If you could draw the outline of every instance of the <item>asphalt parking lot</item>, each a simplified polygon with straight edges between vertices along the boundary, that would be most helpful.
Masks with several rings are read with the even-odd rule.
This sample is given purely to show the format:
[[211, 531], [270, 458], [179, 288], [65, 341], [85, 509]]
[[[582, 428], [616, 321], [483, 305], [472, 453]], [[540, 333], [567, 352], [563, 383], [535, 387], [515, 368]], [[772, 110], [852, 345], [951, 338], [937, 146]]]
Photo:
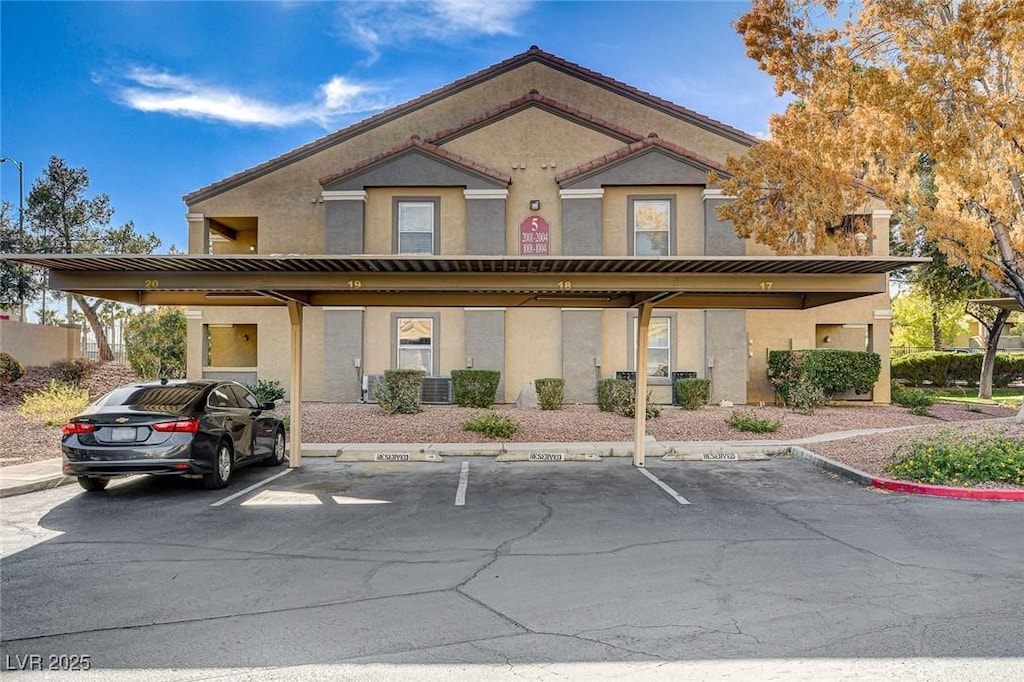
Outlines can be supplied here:
[[498, 462], [488, 458], [450, 458], [441, 463], [346, 464], [310, 459], [298, 470], [245, 469], [225, 491], [206, 491], [190, 480], [127, 478], [98, 495], [67, 487], [4, 500], [2, 646], [8, 671], [13, 657], [87, 655], [94, 670], [179, 672], [319, 669], [323, 666], [426, 666], [436, 672], [479, 666], [492, 671], [537, 665], [638, 666], [709, 662], [817, 661], [815, 671], [836, 660], [966, 660], [1014, 667], [1024, 663], [1024, 539], [1024, 505], [892, 495], [863, 488], [791, 459], [719, 463], [648, 461], [649, 478], [624, 459], [558, 463]]

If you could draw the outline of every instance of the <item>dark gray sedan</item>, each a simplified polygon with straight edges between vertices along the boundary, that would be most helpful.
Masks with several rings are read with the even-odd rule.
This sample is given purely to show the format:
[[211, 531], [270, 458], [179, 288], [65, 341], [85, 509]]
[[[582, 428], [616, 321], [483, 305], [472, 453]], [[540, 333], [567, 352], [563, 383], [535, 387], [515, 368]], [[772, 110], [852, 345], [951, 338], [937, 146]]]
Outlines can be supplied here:
[[65, 425], [62, 445], [64, 474], [76, 477], [83, 488], [89, 491], [100, 491], [106, 488], [111, 477], [133, 474], [176, 475], [201, 479], [208, 489], [218, 489], [226, 486], [237, 467], [253, 463], [275, 466], [282, 464], [285, 457], [285, 430], [281, 419], [271, 413], [274, 403], [261, 403], [245, 386], [231, 381], [163, 381], [157, 382], [140, 382], [119, 387], [99, 399]]

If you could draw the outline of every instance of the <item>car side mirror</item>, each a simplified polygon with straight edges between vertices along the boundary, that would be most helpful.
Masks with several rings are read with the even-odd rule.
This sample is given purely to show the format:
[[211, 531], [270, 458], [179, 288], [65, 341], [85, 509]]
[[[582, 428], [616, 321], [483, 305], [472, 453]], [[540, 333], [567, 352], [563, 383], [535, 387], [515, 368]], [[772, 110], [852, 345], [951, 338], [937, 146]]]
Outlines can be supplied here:
[[261, 409], [264, 410], [268, 411], [272, 411], [276, 408], [276, 404], [273, 402], [265, 402], [264, 404], [263, 402]]

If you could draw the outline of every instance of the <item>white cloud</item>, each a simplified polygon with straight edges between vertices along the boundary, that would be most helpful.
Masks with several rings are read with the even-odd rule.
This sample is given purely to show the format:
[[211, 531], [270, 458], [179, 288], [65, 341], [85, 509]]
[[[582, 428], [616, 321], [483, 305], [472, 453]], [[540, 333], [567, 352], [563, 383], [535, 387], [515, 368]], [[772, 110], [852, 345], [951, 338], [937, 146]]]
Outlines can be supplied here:
[[206, 84], [190, 77], [151, 68], [136, 67], [127, 71], [114, 87], [116, 98], [125, 105], [140, 111], [162, 113], [199, 119], [221, 121], [239, 125], [255, 125], [282, 127], [312, 122], [325, 127], [331, 127], [336, 119], [344, 115], [380, 109], [387, 105], [375, 93], [375, 87], [350, 81], [338, 75], [318, 88], [317, 94], [308, 101], [282, 104], [250, 97], [226, 87]]
[[423, 40], [446, 43], [478, 36], [517, 35], [516, 25], [519, 19], [531, 9], [532, 2], [524, 0], [421, 0], [347, 2], [340, 6], [339, 13], [346, 26], [345, 37], [355, 42], [376, 57], [381, 47], [392, 44], [400, 45]]

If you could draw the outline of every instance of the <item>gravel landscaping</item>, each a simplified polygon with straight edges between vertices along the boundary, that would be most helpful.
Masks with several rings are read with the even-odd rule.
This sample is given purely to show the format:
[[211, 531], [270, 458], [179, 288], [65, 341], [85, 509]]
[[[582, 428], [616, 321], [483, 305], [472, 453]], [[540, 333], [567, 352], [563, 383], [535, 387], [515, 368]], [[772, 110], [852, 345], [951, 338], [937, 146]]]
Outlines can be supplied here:
[[[899, 431], [805, 445], [809, 450], [877, 476], [889, 457], [900, 444], [948, 428], [963, 430], [1002, 430], [1024, 439], [1024, 425], [1000, 418], [1015, 416], [1015, 410], [987, 405], [970, 411], [965, 404], [940, 403], [932, 408], [933, 417], [915, 416], [902, 407], [853, 405], [822, 408], [808, 416], [776, 406], [707, 407], [693, 412], [665, 405], [660, 417], [648, 420], [648, 434], [661, 441], [737, 441], [766, 440], [790, 442], [826, 433], [899, 427]], [[490, 442], [485, 436], [461, 429], [465, 421], [492, 411], [515, 420], [521, 427], [512, 441], [516, 442], [633, 441], [633, 420], [589, 406], [572, 405], [553, 412], [499, 405], [490, 410], [444, 406], [426, 406], [421, 413], [410, 415], [384, 415], [376, 405], [321, 403], [307, 403], [304, 407], [303, 440], [308, 443], [415, 443]], [[33, 424], [23, 419], [15, 409], [22, 395], [49, 382], [48, 370], [32, 367], [25, 377], [0, 391], [0, 467], [59, 456], [60, 428]], [[84, 382], [94, 396], [132, 379], [128, 367], [108, 363]], [[772, 434], [744, 433], [726, 424], [727, 417], [738, 409], [759, 417], [781, 421], [781, 427]], [[287, 403], [278, 408], [281, 415], [288, 415]]]

